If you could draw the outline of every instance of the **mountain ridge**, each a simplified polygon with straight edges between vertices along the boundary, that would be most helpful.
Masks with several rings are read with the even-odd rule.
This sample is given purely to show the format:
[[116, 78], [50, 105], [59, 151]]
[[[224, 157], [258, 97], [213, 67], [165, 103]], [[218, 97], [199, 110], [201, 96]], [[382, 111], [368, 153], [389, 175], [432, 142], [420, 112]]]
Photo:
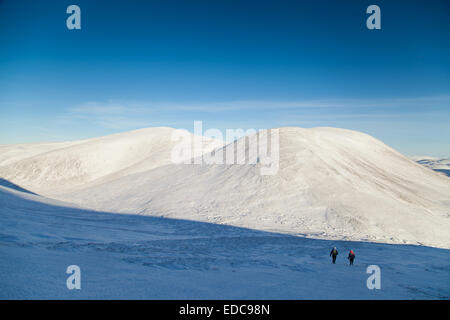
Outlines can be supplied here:
[[[128, 174], [103, 183], [68, 192], [62, 191], [51, 195], [56, 199], [71, 202], [90, 209], [187, 219], [323, 238], [361, 240], [398, 243], [417, 243], [437, 246], [450, 247], [449, 235], [450, 179], [419, 165], [378, 140], [366, 134], [349, 130], [324, 127], [309, 129], [290, 127], [280, 129], [280, 160], [278, 173], [272, 176], [260, 175], [262, 163], [248, 164], [166, 164], [143, 171]], [[237, 146], [238, 140], [223, 147], [223, 151]]]

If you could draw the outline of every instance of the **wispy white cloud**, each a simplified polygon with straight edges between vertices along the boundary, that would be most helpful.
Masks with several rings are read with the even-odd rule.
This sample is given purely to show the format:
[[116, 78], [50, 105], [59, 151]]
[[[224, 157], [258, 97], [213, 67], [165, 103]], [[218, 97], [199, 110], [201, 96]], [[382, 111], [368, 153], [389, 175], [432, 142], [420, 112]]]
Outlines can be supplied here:
[[147, 113], [151, 111], [151, 109], [149, 109], [147, 104], [138, 103], [134, 102], [126, 102], [108, 101], [106, 102], [88, 102], [70, 107], [67, 111], [68, 113], [72, 114], [91, 115], [95, 116], [112, 115], [119, 115], [130, 114]]
[[364, 108], [383, 108], [408, 107], [437, 107], [450, 106], [450, 96], [443, 95], [441, 96], [415, 97], [401, 98], [378, 98], [374, 99], [370, 98], [358, 99], [347, 98], [325, 99], [316, 99], [289, 101], [246, 100], [240, 100], [220, 102], [175, 104], [177, 103], [154, 103], [149, 105], [150, 107], [163, 108], [167, 110], [210, 112], [221, 112], [239, 110], [271, 110], [298, 109], [331, 108], [349, 108], [353, 107]]
[[66, 111], [64, 114], [60, 115], [59, 120], [63, 122], [68, 122], [85, 121], [106, 129], [117, 129], [117, 130], [134, 128], [139, 127], [146, 127], [154, 125], [149, 119], [152, 113], [153, 109], [149, 108], [142, 104], [133, 102], [126, 102], [109, 101], [105, 102], [88, 102], [70, 107]]
[[[125, 129], [157, 125], [169, 125], [165, 120], [169, 119], [176, 125], [177, 119], [183, 118], [188, 119], [193, 115], [198, 117], [198, 113], [222, 113], [219, 119], [227, 121], [226, 113], [233, 113], [245, 111], [280, 111], [285, 116], [275, 120], [279, 120], [288, 117], [288, 122], [296, 121], [297, 116], [300, 121], [311, 120], [318, 121], [329, 118], [338, 119], [375, 119], [418, 117], [423, 113], [450, 110], [450, 96], [443, 95], [441, 96], [394, 98], [372, 99], [326, 99], [287, 101], [273, 101], [243, 100], [216, 102], [186, 103], [162, 102], [130, 102], [122, 101], [88, 102], [70, 107], [60, 118], [66, 121], [86, 121], [108, 129]], [[309, 112], [315, 109], [323, 110], [318, 113]], [[256, 112], [254, 118], [259, 118]], [[269, 119], [264, 119], [266, 123]]]

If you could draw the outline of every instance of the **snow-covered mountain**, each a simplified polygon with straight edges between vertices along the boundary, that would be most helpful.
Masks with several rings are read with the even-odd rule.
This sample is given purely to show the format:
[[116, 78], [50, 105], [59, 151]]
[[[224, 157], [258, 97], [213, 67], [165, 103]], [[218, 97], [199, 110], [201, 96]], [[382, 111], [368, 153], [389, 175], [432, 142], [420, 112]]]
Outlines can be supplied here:
[[[322, 238], [422, 244], [450, 248], [450, 178], [426, 168], [405, 157], [376, 139], [365, 134], [349, 130], [329, 128], [280, 128], [280, 162], [278, 174], [266, 176], [260, 174], [261, 163], [253, 164], [203, 165], [171, 164], [169, 160], [172, 128], [147, 129], [90, 140], [28, 157], [17, 156], [18, 152], [12, 153], [19, 158], [16, 162], [5, 157], [6, 165], [0, 166], [0, 177], [32, 191], [87, 208], [122, 213], [130, 213], [186, 219]], [[234, 148], [238, 141], [224, 147], [225, 155], [228, 148]], [[215, 141], [210, 142], [211, 149], [217, 146]]]
[[415, 156], [410, 158], [418, 163], [438, 172], [442, 172], [448, 176], [450, 176], [450, 158], [429, 157], [425, 156]]
[[[130, 174], [142, 172], [171, 163], [171, 152], [177, 142], [172, 140], [172, 135], [175, 129], [166, 127], [157, 127], [142, 129], [96, 138], [72, 142], [56, 143], [10, 145], [0, 146], [0, 177], [40, 194], [49, 194], [63, 190], [73, 190], [107, 182]], [[224, 144], [223, 142], [191, 134], [192, 140], [201, 143], [205, 152], [210, 151]]]

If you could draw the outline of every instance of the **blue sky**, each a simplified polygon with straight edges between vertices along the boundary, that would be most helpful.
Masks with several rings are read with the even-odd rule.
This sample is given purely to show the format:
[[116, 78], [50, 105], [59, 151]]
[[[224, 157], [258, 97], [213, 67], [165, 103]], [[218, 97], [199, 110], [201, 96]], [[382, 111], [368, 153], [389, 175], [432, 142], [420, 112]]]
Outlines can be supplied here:
[[[180, 1], [165, 0], [157, 1], [44, 1], [2, 0], [0, 7], [0, 143], [73, 140], [152, 126], [168, 126], [193, 130], [193, 120], [202, 120], [204, 128], [262, 128], [288, 126], [310, 127], [331, 126], [363, 131], [372, 135], [407, 155], [450, 156], [450, 3], [446, 1], [243, 1]], [[75, 3], [81, 7], [81, 30], [67, 30], [66, 25], [66, 7]], [[376, 3], [381, 9], [381, 30], [367, 30], [365, 8]]]

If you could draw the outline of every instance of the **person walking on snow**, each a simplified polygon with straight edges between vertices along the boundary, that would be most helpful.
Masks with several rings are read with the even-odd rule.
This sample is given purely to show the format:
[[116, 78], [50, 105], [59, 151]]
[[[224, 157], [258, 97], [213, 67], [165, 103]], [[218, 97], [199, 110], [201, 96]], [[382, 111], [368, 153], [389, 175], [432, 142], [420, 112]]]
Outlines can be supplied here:
[[335, 246], [331, 251], [330, 254], [331, 257], [332, 255], [332, 263], [335, 264], [336, 258], [338, 254], [338, 252]]
[[350, 250], [348, 257], [350, 264], [351, 265], [353, 265], [353, 262], [355, 258], [355, 254], [353, 250]]

